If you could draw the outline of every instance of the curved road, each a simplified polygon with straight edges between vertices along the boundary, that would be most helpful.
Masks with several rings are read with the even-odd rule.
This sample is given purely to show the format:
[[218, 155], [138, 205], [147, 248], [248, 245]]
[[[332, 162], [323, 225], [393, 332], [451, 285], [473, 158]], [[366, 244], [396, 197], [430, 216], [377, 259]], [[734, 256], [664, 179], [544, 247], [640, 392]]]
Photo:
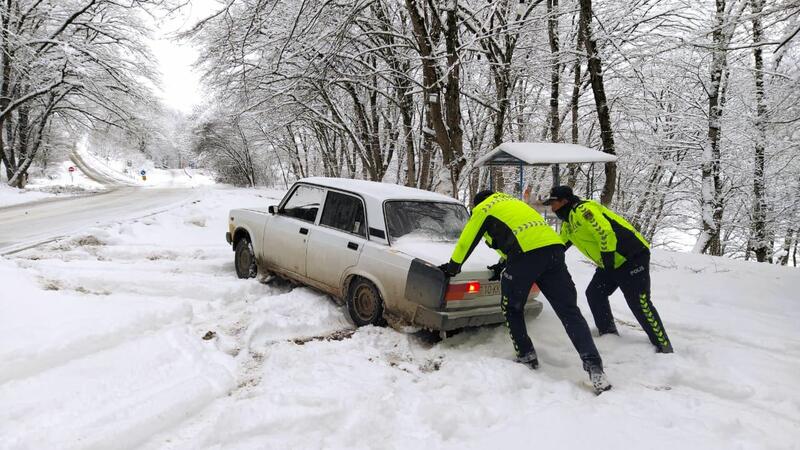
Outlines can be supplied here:
[[133, 181], [126, 179], [121, 175], [117, 178], [94, 168], [89, 164], [86, 161], [77, 151], [70, 152], [70, 160], [89, 178], [108, 187], [115, 186], [132, 186], [136, 185]]
[[47, 242], [69, 234], [78, 233], [89, 227], [122, 220], [128, 220], [161, 211], [185, 202], [196, 194], [198, 190], [184, 189], [138, 188], [122, 185], [123, 181], [106, 176], [102, 171], [95, 170], [78, 156], [72, 155], [71, 159], [82, 169], [87, 176], [110, 187], [110, 191], [93, 195], [41, 201], [0, 208], [0, 255], [9, 254]]

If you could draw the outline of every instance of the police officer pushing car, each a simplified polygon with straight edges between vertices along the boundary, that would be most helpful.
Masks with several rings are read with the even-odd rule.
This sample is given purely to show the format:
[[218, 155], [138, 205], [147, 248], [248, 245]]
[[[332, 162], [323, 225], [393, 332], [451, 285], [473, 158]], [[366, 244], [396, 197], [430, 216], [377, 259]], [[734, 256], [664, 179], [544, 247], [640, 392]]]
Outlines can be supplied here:
[[578, 307], [575, 287], [564, 261], [565, 246], [558, 235], [535, 210], [522, 201], [503, 193], [496, 193], [487, 190], [476, 193], [470, 219], [462, 231], [450, 261], [438, 267], [449, 277], [455, 276], [482, 238], [501, 255], [501, 263], [491, 267], [501, 278], [502, 309], [517, 355], [517, 361], [534, 369], [538, 368], [538, 358], [526, 328], [524, 308], [533, 283], [537, 283], [558, 316], [581, 359], [596, 392], [600, 393], [612, 388], [604, 373], [601, 358], [595, 345], [587, 323]]
[[658, 313], [651, 300], [649, 266], [649, 244], [639, 232], [627, 221], [604, 206], [594, 201], [579, 199], [569, 186], [557, 186], [552, 189], [549, 197], [543, 203], [550, 206], [552, 211], [562, 220], [561, 236], [568, 248], [573, 244], [598, 267], [586, 290], [586, 297], [600, 334], [618, 334], [608, 297], [618, 288], [622, 291], [629, 307], [658, 353], [672, 353], [673, 349]]

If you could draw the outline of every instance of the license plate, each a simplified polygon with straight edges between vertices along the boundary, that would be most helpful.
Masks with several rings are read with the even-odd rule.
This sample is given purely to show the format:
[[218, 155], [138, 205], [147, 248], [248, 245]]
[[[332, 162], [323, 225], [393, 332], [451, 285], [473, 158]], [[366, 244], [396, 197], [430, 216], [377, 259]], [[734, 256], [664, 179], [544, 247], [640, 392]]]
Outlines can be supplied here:
[[500, 282], [496, 283], [491, 283], [482, 285], [481, 294], [483, 296], [500, 296]]

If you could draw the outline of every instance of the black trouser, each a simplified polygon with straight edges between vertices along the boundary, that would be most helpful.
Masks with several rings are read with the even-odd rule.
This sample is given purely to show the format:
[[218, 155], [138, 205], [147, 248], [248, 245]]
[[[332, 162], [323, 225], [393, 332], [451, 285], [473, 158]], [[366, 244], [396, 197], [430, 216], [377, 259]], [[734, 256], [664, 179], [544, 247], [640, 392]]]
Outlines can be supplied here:
[[619, 268], [612, 270], [597, 269], [594, 276], [586, 289], [586, 296], [598, 330], [602, 334], [617, 331], [609, 302], [609, 296], [619, 287], [624, 295], [630, 309], [639, 323], [647, 334], [652, 344], [659, 348], [671, 346], [659, 315], [650, 298], [649, 252], [643, 252], [628, 260]]
[[575, 287], [564, 260], [565, 246], [557, 244], [533, 250], [510, 258], [501, 280], [502, 300], [501, 306], [518, 356], [522, 358], [535, 350], [527, 331], [524, 314], [524, 308], [533, 283], [536, 282], [558, 316], [581, 359], [586, 370], [590, 367], [602, 367], [602, 361], [594, 342], [588, 325], [577, 305], [577, 296]]

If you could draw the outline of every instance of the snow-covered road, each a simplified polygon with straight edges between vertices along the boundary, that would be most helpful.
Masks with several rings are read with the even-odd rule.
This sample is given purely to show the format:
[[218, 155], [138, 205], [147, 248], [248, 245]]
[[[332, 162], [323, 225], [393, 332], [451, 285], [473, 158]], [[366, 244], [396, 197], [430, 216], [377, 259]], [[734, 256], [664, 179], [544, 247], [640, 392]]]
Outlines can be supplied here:
[[[0, 259], [0, 422], [0, 449], [209, 449], [404, 448], [725, 449], [800, 448], [800, 390], [796, 389], [800, 362], [800, 272], [795, 269], [694, 255], [655, 251], [653, 258], [653, 295], [677, 352], [672, 355], [655, 355], [618, 293], [611, 301], [622, 335], [596, 339], [615, 389], [597, 397], [580, 385], [586, 374], [550, 306], [528, 324], [543, 365], [535, 372], [513, 362], [512, 346], [503, 326], [469, 330], [437, 344], [387, 328], [367, 327], [353, 330], [340, 307], [315, 290], [235, 278], [232, 252], [224, 239], [228, 208], [273, 205], [279, 192], [208, 189], [196, 200], [148, 217], [86, 228], [69, 237]], [[573, 250], [567, 260], [580, 293], [579, 304], [589, 319], [583, 292], [593, 269]]]
[[78, 197], [58, 198], [12, 206], [0, 209], [0, 255], [7, 254], [61, 236], [78, 232], [90, 226], [129, 219], [165, 209], [187, 201], [198, 195], [199, 191], [191, 189], [149, 189], [128, 187], [130, 188], [117, 188], [104, 193]]

